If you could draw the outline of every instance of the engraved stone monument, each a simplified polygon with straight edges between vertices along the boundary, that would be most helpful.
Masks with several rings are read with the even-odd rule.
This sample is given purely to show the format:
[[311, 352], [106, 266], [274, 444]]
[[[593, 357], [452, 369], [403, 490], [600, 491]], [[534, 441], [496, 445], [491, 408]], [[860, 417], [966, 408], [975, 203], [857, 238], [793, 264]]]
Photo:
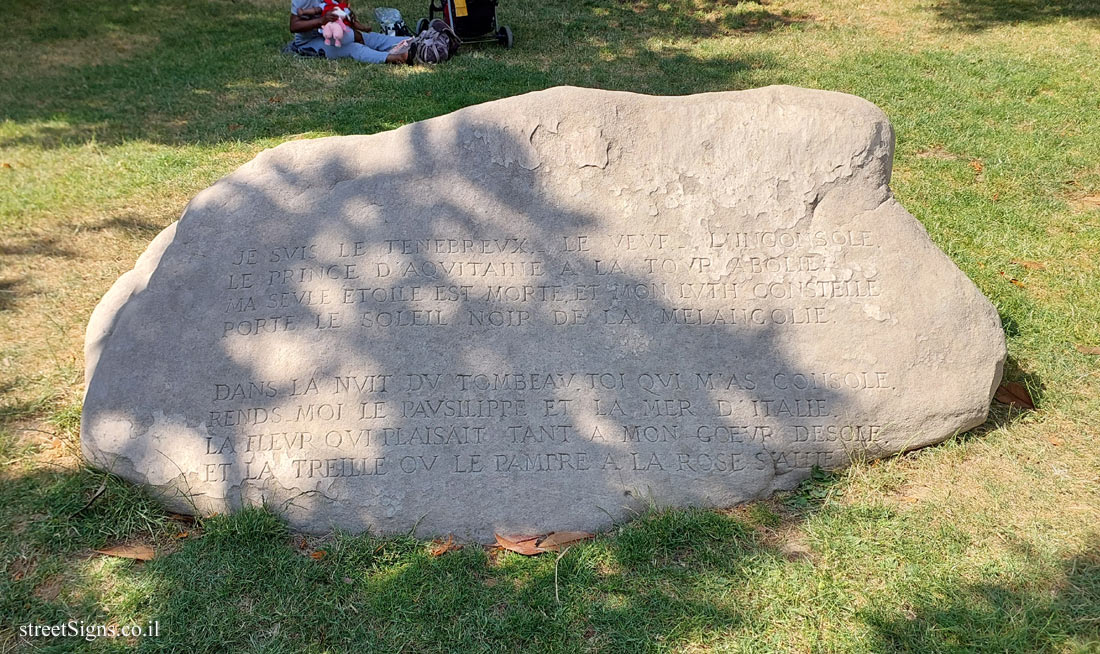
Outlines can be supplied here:
[[268, 151], [195, 197], [180, 220], [162, 232], [98, 305], [88, 326], [82, 444], [88, 461], [149, 488], [176, 511], [211, 512], [264, 503], [304, 530], [347, 528], [491, 540], [492, 535], [599, 529], [649, 506], [727, 506], [793, 487], [812, 471], [926, 446], [983, 422], [1005, 358], [1004, 335], [995, 309], [889, 192], [894, 132], [882, 111], [855, 96], [786, 87], [670, 98], [562, 87], [492, 102], [380, 134], [290, 142]]

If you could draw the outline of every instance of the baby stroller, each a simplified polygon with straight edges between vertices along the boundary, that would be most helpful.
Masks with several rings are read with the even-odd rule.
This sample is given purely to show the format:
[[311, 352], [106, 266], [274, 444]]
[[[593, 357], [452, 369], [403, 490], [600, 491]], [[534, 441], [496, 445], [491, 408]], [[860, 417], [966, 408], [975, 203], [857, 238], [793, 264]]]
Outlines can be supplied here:
[[497, 26], [496, 9], [499, 0], [431, 0], [429, 7], [429, 17], [418, 20], [416, 34], [422, 32], [435, 17], [437, 12], [442, 14], [442, 18], [456, 33], [463, 44], [496, 42], [508, 49], [513, 46], [513, 35], [509, 26]]

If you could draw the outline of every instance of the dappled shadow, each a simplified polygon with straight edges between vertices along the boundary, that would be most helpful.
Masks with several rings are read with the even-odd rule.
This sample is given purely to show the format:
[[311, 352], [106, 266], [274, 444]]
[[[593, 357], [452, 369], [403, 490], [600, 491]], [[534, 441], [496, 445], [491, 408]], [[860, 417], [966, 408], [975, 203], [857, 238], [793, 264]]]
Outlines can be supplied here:
[[[168, 517], [142, 490], [123, 480], [85, 469], [40, 466], [0, 469], [0, 614], [5, 616], [0, 646], [60, 652], [126, 651], [325, 651], [512, 652], [529, 649], [552, 652], [591, 648], [611, 652], [636, 652], [654, 642], [673, 647], [733, 633], [754, 623], [744, 608], [726, 600], [721, 584], [735, 585], [788, 566], [799, 566], [761, 538], [758, 525], [711, 510], [648, 513], [609, 536], [573, 547], [555, 566], [554, 555], [525, 559], [472, 545], [436, 558], [429, 554], [431, 546], [407, 536], [329, 534], [314, 538], [291, 532], [274, 514], [257, 508], [194, 522]], [[160, 636], [140, 639], [23, 638], [16, 629], [26, 624], [65, 624], [72, 620], [111, 625], [159, 623]], [[122, 544], [155, 545], [156, 559], [146, 563], [102, 556], [93, 551]], [[0, 461], [9, 462], [11, 442], [0, 432]], [[814, 514], [817, 506], [787, 517], [794, 525]]]
[[[553, 553], [533, 560], [471, 546], [433, 558], [424, 542], [407, 537], [334, 534], [309, 540], [289, 532], [272, 514], [254, 510], [188, 525], [165, 520], [153, 530], [130, 527], [122, 542], [156, 543], [159, 556], [147, 564], [100, 557], [88, 549], [115, 545], [100, 526], [135, 497], [119, 497], [114, 479], [107, 492], [83, 514], [73, 518], [100, 481], [86, 472], [53, 473], [38, 470], [9, 489], [41, 497], [48, 492], [55, 515], [38, 514], [11, 524], [28, 544], [53, 538], [54, 559], [40, 558], [33, 548], [12, 555], [0, 569], [0, 608], [11, 626], [84, 620], [88, 624], [160, 624], [160, 637], [129, 640], [100, 639], [92, 644], [79, 638], [22, 638], [11, 628], [9, 645], [51, 647], [50, 651], [114, 651], [121, 645], [141, 651], [340, 651], [494, 652], [591, 650], [635, 653], [657, 643], [673, 648], [738, 632], [754, 622], [747, 609], [724, 599], [716, 584], [736, 585], [785, 566], [803, 566], [762, 542], [753, 525], [715, 512], [675, 512], [647, 515], [614, 536], [575, 546], [556, 563]], [[177, 530], [188, 533], [185, 538], [171, 538]]]
[[[185, 2], [165, 3], [146, 0], [121, 7], [93, 3], [65, 2], [56, 4], [56, 11], [41, 12], [29, 7], [12, 7], [8, 19], [29, 26], [28, 35], [42, 34], [19, 51], [21, 65], [4, 67], [0, 118], [28, 125], [22, 133], [0, 140], [0, 146], [52, 147], [90, 142], [115, 144], [134, 139], [174, 143], [234, 139], [229, 127], [233, 119], [210, 121], [203, 113], [219, 114], [241, 108], [241, 91], [269, 80], [274, 70], [268, 66], [259, 80], [246, 52], [257, 53], [273, 42], [274, 17], [255, 5], [218, 0], [198, 6]], [[207, 137], [217, 122], [221, 138], [205, 139], [188, 128], [198, 118], [202, 124], [199, 128]]]
[[1100, 614], [1100, 551], [1093, 548], [1064, 561], [1049, 585], [1037, 588], [1013, 579], [953, 583], [935, 597], [914, 597], [906, 607], [873, 607], [862, 612], [867, 623], [874, 628], [882, 651], [916, 653], [952, 651], [985, 652], [1078, 651], [1091, 653], [1100, 645], [1100, 626], [1096, 619]]
[[113, 230], [120, 231], [130, 236], [150, 239], [163, 229], [163, 225], [135, 213], [131, 213], [123, 215], [117, 215], [103, 220], [97, 223], [82, 226], [82, 229], [95, 232]]
[[49, 233], [38, 230], [28, 230], [11, 234], [0, 243], [0, 271], [4, 270], [4, 265], [19, 266], [30, 272], [21, 276], [0, 276], [0, 311], [9, 310], [16, 306], [19, 300], [35, 295], [46, 293], [43, 288], [48, 287], [50, 280], [43, 278], [39, 262], [51, 259], [62, 261], [67, 265], [86, 265], [91, 257], [74, 237], [81, 232], [110, 232], [114, 235], [147, 241], [157, 234], [164, 226], [135, 213], [125, 213], [97, 221], [80, 224], [58, 224]]
[[[116, 480], [86, 514], [73, 517], [101, 481], [91, 474], [38, 472], [17, 482], [4, 497], [47, 497], [56, 515], [35, 515], [2, 525], [17, 528], [23, 543], [49, 542], [65, 560], [38, 558], [35, 550], [11, 551], [0, 571], [0, 607], [11, 626], [84, 620], [90, 624], [159, 623], [160, 637], [90, 643], [74, 638], [22, 639], [8, 628], [7, 645], [49, 647], [54, 652], [120, 651], [266, 651], [565, 652], [588, 651], [634, 653], [739, 644], [755, 636], [778, 648], [817, 635], [830, 644], [868, 636], [875, 652], [992, 651], [1022, 654], [1038, 651], [1091, 651], [1100, 640], [1100, 553], [1092, 546], [1069, 556], [1047, 574], [1028, 564], [1019, 579], [988, 576], [976, 581], [961, 573], [918, 588], [905, 587], [904, 576], [892, 576], [863, 594], [835, 585], [834, 572], [812, 558], [791, 560], [782, 549], [762, 538], [758, 523], [711, 511], [676, 511], [646, 515], [612, 535], [574, 546], [557, 562], [553, 553], [529, 559], [472, 546], [434, 557], [430, 545], [408, 537], [336, 534], [310, 539], [292, 533], [271, 514], [256, 510], [208, 519], [196, 525], [168, 521], [152, 531], [127, 524], [123, 542], [157, 542], [158, 557], [147, 563], [103, 559], [94, 566], [90, 550], [117, 543], [104, 530], [134, 498]], [[779, 594], [774, 601], [802, 614], [813, 584], [831, 594], [812, 613], [831, 626], [826, 636], [798, 623], [771, 629], [761, 624], [761, 608], [744, 589], [783, 593], [776, 580], [793, 578], [812, 586], [794, 599]], [[1011, 543], [1021, 555], [1029, 550], [1020, 542]]]
[[981, 30], [1005, 24], [1034, 23], [1047, 23], [1061, 20], [1100, 19], [1100, 4], [1093, 0], [942, 0], [933, 4], [931, 9], [944, 21], [957, 28], [969, 30]]
[[[786, 290], [809, 269], [775, 277], [745, 257], [810, 256], [829, 262], [814, 278], [873, 279], [904, 260], [868, 260], [836, 242], [828, 214], [816, 210], [825, 187], [874, 194], [889, 163], [889, 144], [871, 125], [854, 124], [850, 140], [805, 126], [818, 117], [797, 103], [761, 102], [764, 111], [783, 111], [792, 131], [776, 157], [776, 134], [763, 139], [742, 105], [710, 106], [673, 149], [662, 144], [663, 112], [685, 109], [687, 100], [613, 96], [558, 90], [510, 101], [513, 107], [478, 108], [362, 140], [300, 142], [272, 152], [196, 197], [179, 225], [159, 236], [151, 250], [167, 248], [148, 281], [131, 277], [103, 301], [108, 306], [129, 297], [125, 310], [100, 317], [89, 333], [93, 353], [101, 333], [104, 356], [90, 363], [82, 442], [95, 462], [133, 480], [158, 486], [176, 509], [209, 512], [266, 502], [302, 528], [401, 531], [487, 540], [494, 534], [601, 528], [652, 506], [727, 506], [793, 487], [816, 466], [831, 468], [928, 444], [984, 416], [946, 379], [929, 391], [943, 415], [906, 414], [905, 373], [882, 363], [898, 356], [899, 337], [865, 312], [866, 297], [815, 301]], [[772, 176], [775, 184], [758, 195], [722, 196], [739, 175]], [[938, 340], [936, 357], [972, 357], [988, 345]], [[916, 303], [904, 320], [940, 322], [948, 331], [955, 315]], [[788, 234], [744, 252], [728, 242], [731, 233], [770, 234]], [[873, 229], [879, 214], [871, 210], [848, 219], [846, 230]], [[839, 364], [829, 344], [839, 338], [861, 343]], [[814, 139], [836, 139], [849, 147], [819, 156]], [[487, 487], [507, 494], [507, 501], [480, 503]], [[584, 118], [557, 105], [572, 92]], [[974, 362], [977, 376], [995, 372], [991, 358]], [[276, 456], [267, 445], [275, 437], [292, 453]], [[636, 166], [638, 151], [652, 153], [648, 170]], [[744, 158], [715, 160], [713, 153], [736, 150]], [[456, 409], [459, 400], [475, 402], [473, 411]], [[813, 232], [827, 235], [817, 247], [809, 244]], [[365, 467], [339, 472], [346, 459]], [[974, 293], [963, 278], [958, 293]]]
[[1046, 389], [1041, 376], [1033, 370], [1023, 368], [1015, 357], [1010, 355], [1006, 359], [1003, 378], [1003, 382], [1017, 382], [1023, 384], [1029, 391], [1037, 407], [1042, 406]]
[[[48, 398], [39, 398], [9, 402], [0, 406], [0, 429], [12, 429], [38, 415], [48, 406]], [[8, 381], [0, 384], [0, 395], [8, 393], [17, 387], [17, 381]]]
[[[991, 403], [987, 420], [982, 424], [968, 431], [957, 436], [958, 441], [964, 441], [983, 438], [991, 432], [1017, 424], [1030, 410], [1018, 406], [1006, 404], [994, 399]], [[1045, 387], [1040, 376], [1035, 372], [1022, 369], [1015, 357], [1009, 355], [1006, 359], [1003, 375], [1002, 383], [1015, 382], [1023, 384], [1028, 390], [1037, 407], [1042, 406]]]
[[[23, 285], [24, 281], [22, 278], [9, 278], [5, 279], [0, 279], [0, 311], [6, 311], [11, 309], [16, 303], [16, 297], [19, 292], [19, 288]], [[0, 395], [3, 395], [3, 388], [0, 388]]]
[[641, 31], [643, 36], [672, 35], [690, 35], [709, 37], [739, 33], [763, 32], [810, 22], [811, 18], [808, 14], [781, 10], [773, 10], [771, 1], [721, 0], [714, 2], [701, 2], [697, 0], [614, 0], [614, 2], [591, 2], [585, 8], [609, 10], [607, 15], [608, 27], [617, 29], [625, 25]]
[[0, 244], [0, 256], [19, 257], [37, 256], [70, 259], [78, 258], [82, 256], [72, 248], [70, 239], [54, 235], [39, 235], [29, 234], [6, 239], [5, 243]]
[[140, 489], [120, 479], [75, 465], [77, 454], [66, 459], [40, 451], [46, 447], [13, 436], [10, 426], [0, 421], [0, 571], [0, 613], [6, 622], [0, 629], [0, 651], [102, 651], [80, 638], [21, 638], [18, 629], [29, 624], [65, 624], [71, 620], [84, 620], [89, 624], [106, 624], [113, 620], [112, 612], [104, 605], [90, 559], [98, 556], [93, 551], [136, 537], [150, 543], [169, 536], [161, 531], [166, 521], [162, 509]]
[[[76, 260], [84, 257], [72, 246], [70, 240], [61, 236], [30, 232], [7, 238], [0, 245], [0, 311], [7, 311], [13, 309], [21, 299], [40, 293], [39, 282], [34, 273], [14, 276], [4, 273], [4, 267], [9, 261], [13, 263], [20, 259], [39, 257]], [[0, 390], [0, 398], [4, 392]], [[26, 266], [25, 260], [22, 267]]]
[[[113, 320], [167, 328], [180, 315], [194, 316], [206, 326], [152, 340], [106, 324], [107, 349], [89, 380], [84, 419], [85, 447], [92, 447], [120, 421], [152, 436], [174, 433], [170, 442], [141, 438], [116, 453], [100, 452], [95, 461], [131, 479], [168, 483], [189, 496], [172, 504], [176, 510], [208, 511], [270, 502], [300, 525], [395, 531], [417, 524], [421, 535], [456, 530], [462, 538], [490, 539], [493, 531], [530, 532], [562, 527], [595, 529], [651, 503], [728, 505], [795, 485], [815, 465], [835, 467], [848, 459], [822, 442], [795, 443], [794, 428], [781, 419], [750, 419], [754, 399], [797, 398], [836, 407], [845, 421], [862, 419], [844, 389], [824, 387], [795, 393], [766, 390], [774, 379], [810, 378], [773, 320], [741, 325], [732, 308], [718, 324], [693, 328], [671, 318], [698, 305], [744, 306], [731, 288], [688, 273], [689, 259], [669, 248], [698, 248], [702, 235], [685, 240], [679, 221], [657, 223], [656, 216], [684, 210], [648, 208], [656, 201], [641, 185], [669, 185], [670, 196], [690, 206], [696, 196], [680, 186], [706, 188], [723, 170], [700, 170], [686, 155], [671, 176], [620, 190], [622, 216], [596, 211], [589, 194], [573, 198], [562, 195], [547, 175], [582, 175], [551, 159], [568, 142], [552, 131], [528, 139], [546, 150], [541, 167], [528, 161], [526, 137], [483, 116], [455, 116], [450, 130], [420, 125], [389, 133], [364, 156], [356, 149], [321, 156], [304, 168], [274, 151], [265, 167], [272, 183], [260, 186], [232, 176], [194, 200], [148, 284]], [[282, 460], [277, 477], [244, 479], [262, 468], [247, 433], [294, 434], [352, 427], [330, 453], [387, 458], [386, 483], [320, 478], [317, 470]], [[414, 412], [419, 403], [466, 399], [524, 405], [522, 413], [442, 420]], [[358, 410], [378, 400], [386, 414], [271, 427], [266, 418], [282, 412], [288, 420], [321, 402]], [[402, 445], [395, 430], [436, 429], [488, 429], [466, 448]], [[809, 225], [812, 198], [780, 197], [766, 227]], [[642, 258], [658, 256], [695, 284], [692, 294], [721, 293], [707, 302], [687, 300], [667, 276], [655, 275]], [[510, 489], [508, 501], [484, 507], [468, 527], [455, 521], [484, 484]], [[507, 380], [561, 378], [542, 394], [523, 386], [461, 389], [474, 373]], [[436, 253], [425, 239], [506, 245], [481, 256]], [[436, 483], [400, 475], [437, 463], [441, 455], [448, 474], [417, 472], [447, 484], [449, 493], [421, 493], [404, 486]], [[612, 246], [614, 230], [670, 232], [648, 246]], [[216, 383], [227, 389], [258, 384], [274, 390], [240, 400], [217, 396]], [[213, 423], [223, 409], [243, 409], [254, 423], [236, 429]], [[510, 295], [543, 284], [558, 284], [561, 300]], [[463, 452], [484, 456], [485, 478], [478, 482], [457, 468], [474, 465]], [[725, 405], [755, 426], [727, 428], [719, 413]], [[296, 329], [253, 332], [256, 319], [276, 325], [292, 316]], [[246, 270], [245, 287], [221, 297], [189, 290], [232, 287]], [[387, 320], [419, 315], [422, 327], [388, 328]], [[185, 273], [174, 264], [198, 256], [212, 263]], [[315, 401], [301, 396], [310, 378], [326, 389]], [[164, 398], [159, 389], [169, 379], [193, 381]], [[587, 173], [592, 192], [608, 183], [594, 165]], [[344, 378], [372, 384], [360, 392], [339, 389]], [[419, 386], [429, 372], [444, 379], [438, 391]], [[495, 263], [497, 272], [478, 274], [469, 259]], [[178, 353], [218, 351], [215, 359], [164, 352], [166, 342]], [[283, 236], [271, 236], [260, 223], [274, 216]], [[317, 264], [347, 279], [312, 278]], [[680, 453], [655, 462], [652, 456], [675, 445]], [[625, 143], [604, 144], [614, 163]], [[880, 447], [851, 436], [854, 451]], [[228, 220], [236, 227], [194, 237]], [[289, 305], [273, 312], [266, 308], [272, 296]], [[770, 306], [784, 322], [789, 309], [781, 303]], [[470, 150], [459, 166], [446, 154]], [[382, 374], [391, 375], [389, 391], [376, 387]], [[709, 473], [721, 460], [730, 477]], [[572, 461], [553, 476], [542, 468]], [[668, 402], [681, 414], [654, 413]], [[259, 264], [233, 263], [263, 253]], [[339, 289], [378, 289], [363, 296]], [[324, 147], [322, 140], [292, 147]], [[621, 111], [613, 102], [599, 111]], [[556, 131], [557, 117], [543, 120]], [[678, 484], [662, 480], [675, 472]]]
[[[0, 146], [50, 148], [93, 143], [111, 145], [137, 140], [174, 145], [249, 141], [318, 131], [342, 134], [372, 133], [494, 99], [562, 84], [678, 94], [759, 86], [759, 75], [773, 66], [770, 55], [727, 56], [700, 54], [688, 44], [703, 36], [771, 29], [802, 20], [754, 3], [701, 6], [691, 2], [625, 4], [612, 0], [580, 5], [563, 0], [501, 8], [501, 19], [515, 28], [519, 46], [507, 52], [493, 46], [469, 48], [446, 65], [410, 70], [340, 61], [298, 59], [278, 53], [278, 46], [287, 40], [287, 9], [279, 1], [259, 4], [213, 0], [198, 8], [188, 3], [141, 0], [121, 11], [109, 4], [64, 2], [58, 12], [41, 12], [26, 4], [9, 8], [11, 22], [32, 25], [26, 45], [14, 47], [20, 58], [0, 71], [0, 120], [11, 120], [17, 128], [0, 137]], [[411, 18], [424, 12], [422, 3], [396, 3]], [[543, 26], [565, 16], [563, 29], [547, 30]]]

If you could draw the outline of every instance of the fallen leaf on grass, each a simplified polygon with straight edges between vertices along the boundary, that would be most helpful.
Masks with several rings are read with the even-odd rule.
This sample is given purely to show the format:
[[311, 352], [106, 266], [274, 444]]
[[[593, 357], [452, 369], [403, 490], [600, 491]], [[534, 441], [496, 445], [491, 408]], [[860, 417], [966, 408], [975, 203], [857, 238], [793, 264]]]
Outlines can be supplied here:
[[1083, 354], [1090, 355], [1100, 355], [1100, 346], [1087, 346], [1078, 344], [1074, 347], [1078, 350], [1077, 351]]
[[1045, 264], [1041, 262], [1028, 260], [1011, 260], [1013, 264], [1032, 270], [1041, 270], [1046, 268]]
[[1026, 288], [1025, 284], [1024, 284], [1017, 279], [1013, 277], [1008, 276], [1005, 272], [999, 271], [1000, 275], [1005, 278], [1011, 283], [1016, 286], [1020, 288]]
[[574, 543], [592, 538], [593, 534], [587, 532], [573, 531], [564, 531], [560, 532], [552, 532], [543, 536], [510, 538], [495, 534], [499, 548], [514, 552], [526, 556], [532, 556], [547, 552], [556, 552]]
[[445, 540], [437, 540], [433, 541], [433, 547], [430, 552], [431, 556], [436, 557], [440, 556], [450, 551], [460, 550], [462, 546], [459, 544], [455, 543], [453, 535], [451, 535]]
[[575, 531], [565, 531], [561, 532], [553, 532], [538, 542], [538, 547], [546, 551], [558, 551], [563, 547], [578, 542], [592, 538], [593, 534], [585, 532]]
[[1059, 437], [1053, 435], [1047, 435], [1046, 439], [1050, 444], [1056, 446], [1060, 446], [1064, 444], [1064, 440]]
[[147, 561], [152, 560], [155, 556], [154, 550], [149, 545], [120, 545], [102, 550], [94, 550], [98, 553], [115, 557], [133, 559], [143, 561]]
[[11, 169], [13, 168], [11, 164], [6, 162], [5, 161], [2, 165], [3, 168], [7, 169]]
[[526, 556], [531, 556], [539, 554], [543, 551], [536, 546], [540, 536], [528, 537], [522, 537], [515, 539], [502, 536], [494, 533], [498, 547], [510, 551]]
[[268, 99], [269, 104], [270, 103], [280, 103], [284, 100], [279, 96], [273, 96]]
[[326, 556], [327, 552], [324, 550], [316, 550], [310, 554], [310, 557], [315, 560], [320, 560]]
[[1029, 410], [1035, 409], [1035, 405], [1030, 393], [1026, 386], [1017, 382], [1006, 382], [999, 386], [994, 396], [997, 401], [1012, 406], [1014, 405]]
[[969, 166], [978, 174], [982, 173], [984, 169], [984, 163], [979, 159], [974, 159], [969, 162]]
[[175, 534], [174, 538], [177, 539], [184, 539], [188, 538], [189, 534], [189, 533], [185, 531], [182, 531]]

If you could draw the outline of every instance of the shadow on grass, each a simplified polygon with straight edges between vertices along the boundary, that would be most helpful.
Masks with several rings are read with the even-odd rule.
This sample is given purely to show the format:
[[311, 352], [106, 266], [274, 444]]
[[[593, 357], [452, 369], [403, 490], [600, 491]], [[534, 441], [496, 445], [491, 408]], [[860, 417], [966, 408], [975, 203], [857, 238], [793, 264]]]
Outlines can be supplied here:
[[1028, 390], [1037, 407], [1043, 404], [1045, 387], [1041, 378], [1037, 373], [1022, 368], [1018, 360], [1011, 355], [1006, 358], [1002, 383], [1009, 382], [1017, 382], [1023, 384]]
[[[693, 1], [624, 3], [616, 0], [583, 3], [564, 1], [502, 7], [501, 22], [509, 22], [517, 32], [518, 48], [508, 51], [491, 46], [465, 48], [457, 58], [439, 67], [410, 69], [367, 65], [349, 61], [303, 60], [279, 54], [278, 47], [288, 39], [286, 7], [280, 2], [245, 3], [220, 0], [205, 3], [137, 1], [121, 9], [115, 5], [69, 1], [57, 3], [57, 11], [43, 13], [28, 5], [16, 5], [7, 13], [15, 24], [31, 24], [26, 43], [12, 48], [0, 76], [0, 118], [16, 126], [0, 137], [0, 147], [52, 148], [91, 143], [111, 145], [136, 140], [173, 145], [236, 142], [313, 132], [372, 133], [452, 111], [465, 106], [561, 84], [672, 94], [744, 88], [761, 84], [756, 72], [772, 67], [771, 59], [763, 54], [742, 59], [702, 54], [677, 41], [781, 28], [807, 19], [773, 12], [757, 3], [719, 3], [703, 8]], [[395, 3], [409, 17], [419, 16], [426, 8], [411, 1]]]
[[[294, 535], [272, 514], [258, 508], [207, 519], [194, 526], [166, 519], [145, 496], [120, 480], [85, 471], [37, 471], [0, 490], [6, 506], [0, 513], [5, 570], [0, 580], [0, 609], [10, 626], [83, 620], [89, 624], [160, 623], [160, 637], [135, 640], [22, 639], [10, 631], [0, 643], [15, 647], [28, 644], [51, 651], [206, 651], [625, 652], [666, 651], [758, 640], [767, 626], [741, 591], [781, 578], [797, 586], [826, 583], [814, 557], [792, 559], [761, 535], [761, 522], [712, 511], [682, 510], [647, 514], [593, 541], [575, 546], [557, 561], [552, 553], [531, 559], [471, 546], [434, 557], [430, 545], [410, 537], [333, 534], [319, 538]], [[888, 591], [850, 616], [848, 630], [868, 629], [878, 652], [964, 651], [1030, 652], [1062, 647], [1086, 652], [1100, 640], [1100, 552], [1094, 548], [1065, 559], [1047, 580], [1027, 582], [993, 575], [977, 584], [960, 576], [904, 592], [899, 604]], [[121, 540], [157, 544], [158, 557], [147, 564], [100, 556], [90, 552]], [[820, 617], [848, 604], [843, 592], [813, 610]], [[107, 491], [83, 513], [77, 512], [98, 485], [106, 482]], [[819, 505], [793, 517], [795, 527], [824, 508]], [[763, 586], [779, 594], [774, 601], [783, 602], [782, 587]]]
[[1017, 652], [1054, 651], [1095, 652], [1100, 648], [1100, 625], [1096, 618], [1100, 613], [1100, 550], [1095, 548], [1063, 561], [1051, 588], [1034, 589], [1020, 586], [1009, 579], [1000, 582], [962, 583], [955, 585], [947, 596], [921, 598], [902, 611], [872, 610], [864, 617], [878, 635], [880, 651], [921, 653], [930, 652]]
[[[70, 263], [88, 260], [87, 254], [72, 246], [71, 226], [66, 226], [64, 234], [27, 231], [10, 236], [4, 244], [0, 244], [0, 266], [4, 257], [17, 258], [28, 258], [39, 257], [65, 260]], [[164, 226], [135, 213], [122, 214], [88, 225], [82, 225], [80, 229], [91, 232], [111, 231], [149, 242]], [[11, 310], [22, 300], [42, 292], [35, 288], [35, 279], [27, 276], [17, 277], [0, 276], [0, 312]], [[0, 387], [0, 398], [5, 390]]]
[[[711, 593], [692, 589], [716, 577], [735, 584], [748, 573], [743, 557], [757, 549], [745, 524], [713, 512], [677, 512], [648, 516], [624, 529], [620, 536], [573, 548], [556, 565], [553, 554], [531, 559], [470, 547], [435, 558], [424, 544], [413, 539], [340, 536], [318, 546], [327, 554], [318, 561], [293, 545], [275, 520], [266, 515], [246, 514], [213, 526], [202, 542], [187, 547], [169, 560], [154, 563], [152, 574], [163, 586], [162, 599], [173, 598], [150, 607], [165, 622], [178, 622], [178, 615], [194, 615], [198, 624], [229, 625], [240, 616], [254, 625], [251, 634], [193, 629], [178, 642], [189, 647], [215, 647], [228, 635], [235, 648], [313, 649], [439, 652], [581, 651], [635, 652], [653, 648], [656, 642], [675, 649], [705, 634], [737, 630], [745, 621], [736, 606], [720, 603]], [[229, 527], [253, 519], [257, 532], [226, 535]], [[196, 565], [209, 567], [211, 561], [222, 562], [216, 575], [194, 575]], [[671, 542], [663, 536], [672, 530], [680, 538]]]
[[[712, 511], [677, 511], [644, 515], [612, 535], [575, 547], [556, 564], [554, 554], [531, 559], [471, 546], [434, 558], [427, 543], [410, 537], [379, 537], [339, 533], [307, 538], [292, 532], [273, 514], [257, 507], [192, 523], [175, 522], [139, 489], [115, 477], [88, 470], [38, 466], [12, 475], [11, 461], [27, 452], [7, 434], [0, 433], [0, 608], [6, 622], [0, 630], [0, 648], [30, 646], [38, 651], [159, 651], [322, 651], [513, 652], [522, 650], [631, 652], [687, 643], [702, 636], [737, 629], [745, 618], [735, 606], [716, 601], [713, 584], [736, 584], [753, 571], [746, 556], [782, 565], [782, 555], [762, 544], [750, 523]], [[64, 624], [71, 620], [118, 625], [159, 621], [162, 636], [135, 641], [123, 639], [23, 638], [15, 630], [25, 624]], [[154, 544], [159, 556], [148, 564], [98, 555], [93, 552], [122, 542]]]
[[[618, 6], [618, 11], [608, 11], [608, 27], [615, 29], [621, 27], [624, 22], [644, 31], [672, 35], [678, 34], [710, 37], [741, 33], [763, 32], [808, 23], [812, 18], [806, 14], [771, 10], [771, 0], [750, 1], [738, 0], [719, 0], [715, 2], [701, 2], [697, 0], [614, 0], [614, 2], [586, 2], [584, 6], [597, 8]], [[629, 14], [645, 18], [639, 26], [629, 19]]]
[[[12, 437], [13, 432], [0, 428], [0, 549], [0, 614], [5, 618], [0, 630], [0, 651], [22, 651], [19, 645], [29, 645], [32, 651], [88, 651], [89, 643], [77, 638], [29, 641], [18, 638], [18, 626], [29, 624], [63, 624], [73, 619], [104, 623], [111, 619], [100, 603], [101, 596], [94, 584], [82, 579], [82, 570], [94, 550], [123, 539], [149, 536], [164, 528], [163, 512], [137, 488], [109, 475], [36, 460], [33, 471], [20, 470], [34, 460], [33, 447]], [[98, 500], [89, 503], [99, 490]]]
[[1065, 19], [1100, 19], [1100, 4], [1093, 0], [945, 0], [935, 4], [934, 9], [941, 19], [963, 29], [977, 31], [1005, 24], [1030, 23], [1045, 23]]
[[112, 230], [120, 231], [138, 238], [149, 240], [163, 229], [163, 225], [136, 213], [130, 213], [112, 217], [89, 226], [85, 226], [84, 229], [96, 232]]
[[[169, 520], [141, 491], [117, 478], [88, 471], [39, 469], [7, 480], [0, 490], [3, 567], [0, 579], [0, 610], [12, 632], [0, 636], [0, 646], [30, 645], [56, 651], [196, 651], [370, 651], [464, 652], [569, 651], [634, 652], [681, 646], [740, 629], [750, 618], [734, 603], [721, 601], [721, 588], [741, 584], [751, 575], [793, 563], [763, 541], [751, 523], [719, 512], [695, 510], [646, 514], [611, 535], [574, 547], [556, 562], [553, 554], [530, 559], [471, 546], [435, 558], [428, 543], [409, 537], [382, 538], [338, 533], [318, 538], [294, 534], [273, 514], [255, 508], [186, 525]], [[161, 637], [134, 641], [103, 639], [90, 643], [78, 638], [27, 639], [14, 635], [14, 627], [27, 624], [63, 624], [73, 619], [95, 624], [160, 623]], [[159, 556], [148, 564], [100, 556], [91, 551], [119, 543], [155, 543]], [[106, 488], [94, 503], [86, 503], [100, 485]], [[0, 446], [4, 460], [13, 453]]]
[[[38, 256], [69, 259], [79, 258], [81, 255], [68, 246], [67, 239], [54, 235], [45, 235], [41, 236], [9, 239], [7, 243], [0, 246], [0, 256]], [[0, 293], [9, 292], [14, 292], [14, 290], [0, 290]]]
[[[994, 399], [991, 403], [988, 417], [984, 423], [958, 436], [956, 440], [960, 442], [979, 439], [994, 431], [1013, 425], [1026, 415], [1027, 411], [1017, 406], [1005, 404]], [[1036, 373], [1024, 370], [1014, 356], [1010, 355], [1006, 358], [1001, 383], [1016, 382], [1023, 384], [1028, 390], [1037, 407], [1042, 406], [1045, 387], [1040, 376]], [[1006, 322], [1006, 333], [1009, 328]]]
[[[6, 278], [0, 280], [0, 312], [12, 309], [16, 303], [16, 297], [20, 289], [25, 284], [25, 278]], [[2, 394], [4, 385], [0, 385], [0, 394]]]

